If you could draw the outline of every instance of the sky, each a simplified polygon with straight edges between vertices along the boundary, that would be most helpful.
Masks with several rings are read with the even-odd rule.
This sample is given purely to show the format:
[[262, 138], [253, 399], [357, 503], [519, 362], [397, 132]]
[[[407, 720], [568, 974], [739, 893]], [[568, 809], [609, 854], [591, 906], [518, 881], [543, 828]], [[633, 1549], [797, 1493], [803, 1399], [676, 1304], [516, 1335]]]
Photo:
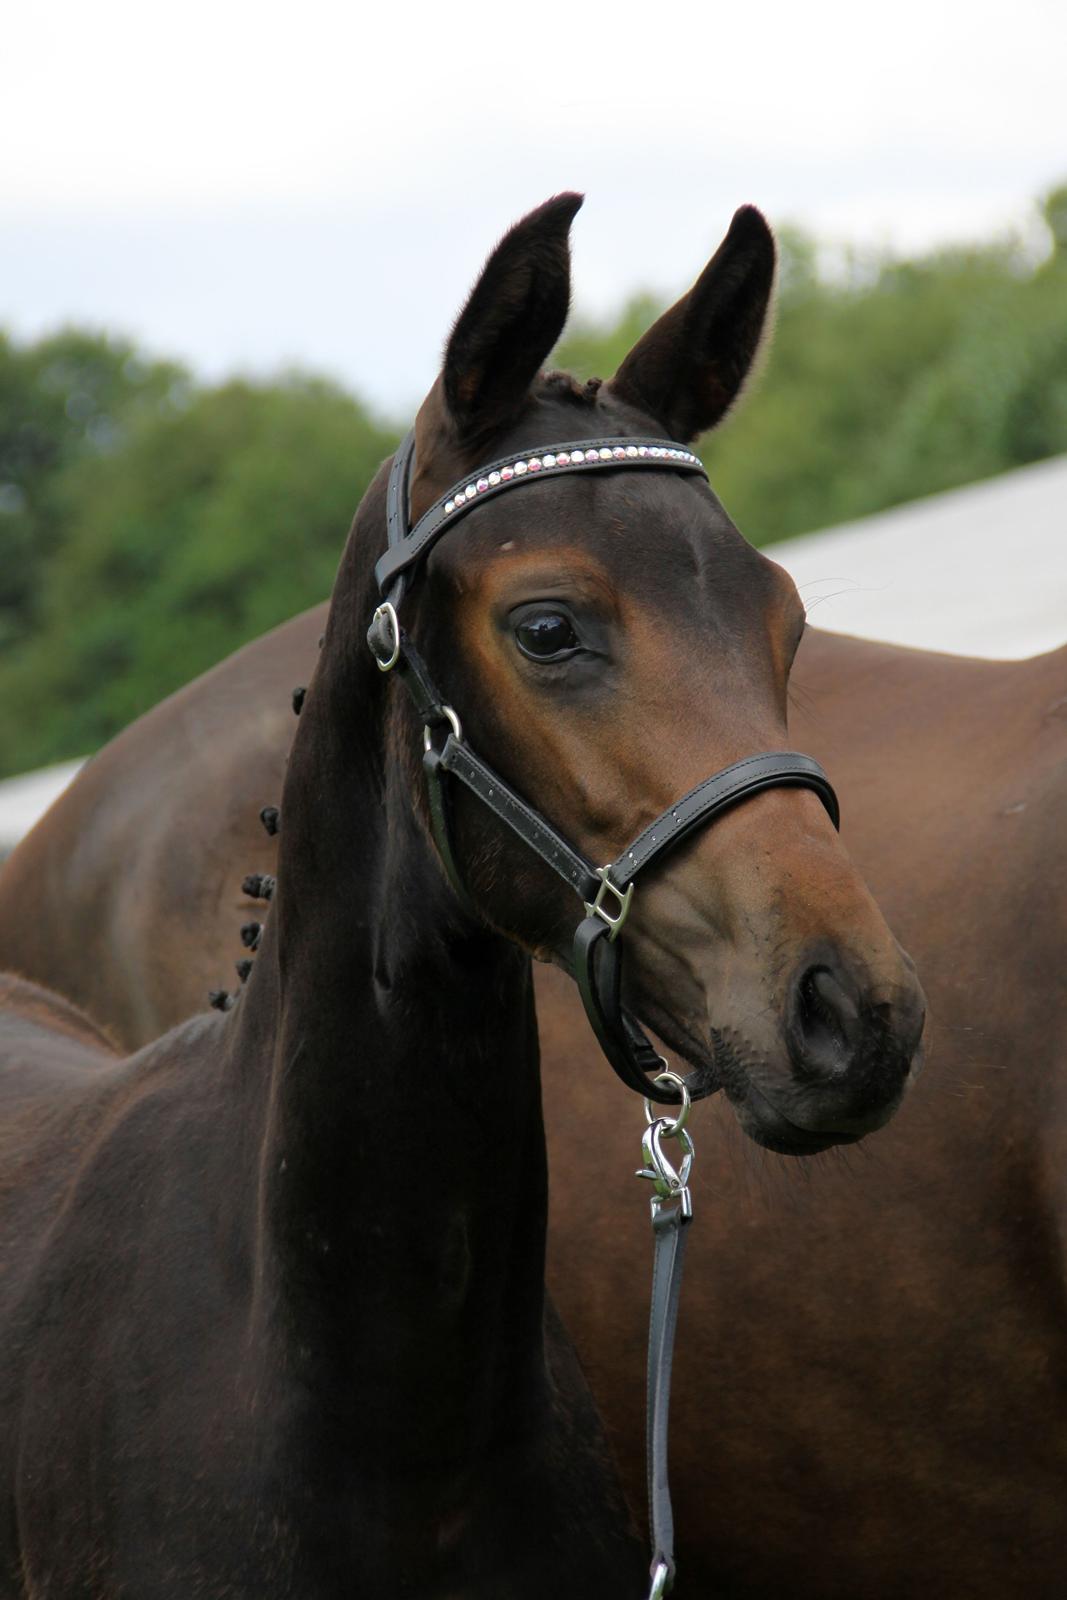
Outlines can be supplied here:
[[180, 8], [120, 0], [55, 0], [5, 13], [0, 95], [0, 327], [26, 338], [70, 320], [125, 333], [209, 378], [296, 365], [336, 376], [380, 409], [402, 416], [431, 383], [447, 331], [487, 251], [511, 221], [555, 191], [577, 187], [588, 195], [574, 228], [576, 308], [606, 316], [636, 289], [681, 293], [705, 263], [740, 202], [758, 203], [773, 222], [798, 222], [829, 242], [906, 251], [1033, 227], [1033, 199], [1067, 176], [1067, 5], [1061, 0], [863, 3], [596, 5], [520, 9], [461, 0], [434, 7], [184, 1]]

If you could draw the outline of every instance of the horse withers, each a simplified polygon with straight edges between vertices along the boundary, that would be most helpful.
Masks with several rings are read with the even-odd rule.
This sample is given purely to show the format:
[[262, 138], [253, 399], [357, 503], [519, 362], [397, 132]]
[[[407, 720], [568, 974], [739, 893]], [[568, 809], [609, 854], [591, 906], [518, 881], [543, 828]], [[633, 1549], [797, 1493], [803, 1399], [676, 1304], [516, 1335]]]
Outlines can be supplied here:
[[[564, 1583], [588, 1595], [629, 1592], [635, 1555], [578, 1377], [543, 1334], [544, 1158], [527, 953], [558, 959], [580, 914], [567, 887], [469, 795], [457, 796], [452, 837], [471, 907], [449, 886], [428, 830], [417, 710], [367, 653], [363, 632], [378, 600], [373, 569], [384, 545], [384, 475], [356, 514], [285, 778], [276, 888], [258, 956], [239, 1004], [195, 1019], [121, 1060], [92, 1033], [73, 1041], [59, 1006], [20, 981], [6, 985], [5, 1266], [7, 1565], [25, 1586], [74, 1594], [90, 1570], [98, 1592], [342, 1595], [356, 1578], [414, 1594], [533, 1595]], [[404, 621], [478, 750], [592, 863], [606, 859], [710, 773], [784, 742], [786, 683], [803, 618], [791, 583], [742, 540], [702, 479], [670, 470], [615, 471], [610, 463], [488, 500], [436, 544], [405, 604]], [[791, 786], [757, 794], [675, 849], [640, 887], [627, 922], [627, 1003], [729, 1092], [747, 1129], [768, 1145], [805, 1151], [856, 1138], [890, 1117], [915, 1069], [924, 1014], [920, 988], [813, 792]], [[451, 336], [442, 373], [416, 420], [412, 513], [415, 520], [486, 460], [539, 459], [564, 441], [691, 438], [728, 408], [756, 352], [773, 277], [773, 242], [760, 216], [745, 209], [694, 289], [634, 350], [610, 385], [585, 387], [538, 371], [567, 313], [569, 196], [530, 215], [495, 250]]]

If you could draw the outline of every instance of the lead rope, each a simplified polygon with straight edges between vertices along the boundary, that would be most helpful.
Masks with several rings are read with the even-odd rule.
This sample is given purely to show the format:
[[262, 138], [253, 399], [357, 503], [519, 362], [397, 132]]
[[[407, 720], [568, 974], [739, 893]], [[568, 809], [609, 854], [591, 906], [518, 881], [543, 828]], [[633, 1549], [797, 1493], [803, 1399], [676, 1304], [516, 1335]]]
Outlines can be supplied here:
[[[690, 1096], [682, 1076], [667, 1070], [654, 1080], [658, 1085], [675, 1087], [681, 1095], [681, 1107], [675, 1118], [654, 1114], [651, 1100], [645, 1100], [647, 1126], [641, 1144], [645, 1165], [635, 1175], [654, 1184], [651, 1211], [654, 1245], [647, 1376], [647, 1426], [646, 1443], [649, 1517], [652, 1552], [649, 1600], [660, 1600], [672, 1590], [675, 1576], [673, 1516], [669, 1489], [668, 1434], [671, 1376], [685, 1246], [692, 1215], [692, 1203], [688, 1184], [694, 1153], [693, 1141], [684, 1128], [690, 1111]], [[677, 1139], [683, 1156], [676, 1171], [662, 1148], [666, 1139]]]

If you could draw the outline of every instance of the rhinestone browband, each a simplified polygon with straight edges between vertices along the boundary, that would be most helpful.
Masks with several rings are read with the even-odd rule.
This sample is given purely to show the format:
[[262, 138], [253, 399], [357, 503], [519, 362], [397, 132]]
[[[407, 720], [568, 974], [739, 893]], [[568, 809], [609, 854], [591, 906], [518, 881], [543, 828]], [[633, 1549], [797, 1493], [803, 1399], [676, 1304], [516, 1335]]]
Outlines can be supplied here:
[[[400, 530], [400, 505], [394, 508], [395, 521], [390, 517], [390, 546], [376, 565], [376, 578], [384, 596], [400, 576], [427, 554], [436, 538], [474, 505], [519, 483], [556, 476], [576, 470], [658, 467], [707, 475], [699, 456], [679, 444], [656, 439], [623, 437], [561, 444], [535, 453], [516, 454], [491, 463], [441, 496], [408, 532]], [[406, 440], [399, 453], [410, 459], [410, 444]]]
[[648, 458], [682, 463], [703, 470], [702, 463], [696, 455], [680, 447], [639, 445], [630, 444], [556, 451], [528, 457], [518, 457], [469, 483], [452, 498], [445, 500], [443, 508], [446, 516], [452, 514], [466, 502], [504, 482], [546, 469], [561, 468]]

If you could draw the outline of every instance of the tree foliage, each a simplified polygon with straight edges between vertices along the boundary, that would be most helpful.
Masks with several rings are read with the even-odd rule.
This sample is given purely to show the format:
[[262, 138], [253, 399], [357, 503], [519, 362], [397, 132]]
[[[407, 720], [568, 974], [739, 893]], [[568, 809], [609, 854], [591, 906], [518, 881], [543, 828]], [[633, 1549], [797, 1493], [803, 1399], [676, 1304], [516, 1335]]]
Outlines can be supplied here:
[[[179, 366], [150, 359], [121, 340], [73, 330], [21, 347], [0, 336], [0, 774], [92, 750], [164, 695], [250, 638], [327, 594], [355, 504], [398, 433], [337, 387], [306, 376], [199, 388]], [[814, 240], [784, 228], [776, 331], [752, 391], [703, 447], [714, 485], [740, 527], [758, 544], [827, 525], [1067, 450], [1067, 186], [1043, 203], [1050, 252], [1038, 263], [1012, 240], [905, 261], [854, 256], [828, 264]], [[581, 376], [609, 375], [661, 308], [645, 293], [607, 323], [577, 320], [556, 359]]]
[[47, 497], [49, 548], [33, 599], [34, 632], [6, 651], [0, 669], [0, 770], [12, 771], [92, 750], [152, 704], [245, 642], [328, 593], [353, 510], [379, 464], [395, 443], [395, 433], [374, 421], [356, 401], [325, 381], [295, 377], [270, 384], [236, 383], [184, 395], [181, 403], [130, 418], [117, 447], [77, 451], [54, 474]]
[[144, 361], [128, 342], [76, 330], [67, 330], [28, 346], [17, 347], [0, 331], [0, 555], [0, 648], [30, 634], [39, 622], [37, 611], [45, 568], [61, 541], [62, 521], [53, 496], [64, 467], [81, 458], [120, 452], [130, 426], [140, 417], [165, 415], [183, 402], [187, 381], [181, 369], [170, 363]]
[[[776, 328], [752, 391], [701, 448], [714, 485], [739, 526], [757, 545], [839, 522], [1067, 450], [1067, 193], [1067, 188], [1050, 195], [1044, 207], [1053, 253], [1036, 268], [1017, 241], [944, 251], [913, 261], [852, 257], [833, 271], [820, 271], [813, 241], [788, 229], [780, 231], [781, 261]], [[557, 352], [580, 376], [610, 375], [660, 306], [641, 295], [611, 325], [581, 324]]]

